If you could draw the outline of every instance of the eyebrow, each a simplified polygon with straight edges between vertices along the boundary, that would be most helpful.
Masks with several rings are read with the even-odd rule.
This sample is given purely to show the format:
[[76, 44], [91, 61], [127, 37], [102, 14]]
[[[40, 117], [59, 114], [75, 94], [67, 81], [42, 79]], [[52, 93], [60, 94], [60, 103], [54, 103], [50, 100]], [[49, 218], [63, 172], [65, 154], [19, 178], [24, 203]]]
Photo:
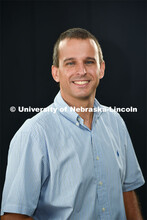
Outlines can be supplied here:
[[66, 58], [66, 60], [65, 58], [63, 62], [72, 61], [70, 60], [75, 60], [75, 58]]
[[86, 57], [86, 59], [96, 61], [96, 59], [92, 57]]
[[[62, 62], [66, 63], [64, 62], [75, 60], [77, 58], [72, 57], [70, 58], [63, 59], [65, 60]], [[96, 61], [96, 59], [92, 57], [87, 57], [86, 56], [85, 61], [86, 59]]]

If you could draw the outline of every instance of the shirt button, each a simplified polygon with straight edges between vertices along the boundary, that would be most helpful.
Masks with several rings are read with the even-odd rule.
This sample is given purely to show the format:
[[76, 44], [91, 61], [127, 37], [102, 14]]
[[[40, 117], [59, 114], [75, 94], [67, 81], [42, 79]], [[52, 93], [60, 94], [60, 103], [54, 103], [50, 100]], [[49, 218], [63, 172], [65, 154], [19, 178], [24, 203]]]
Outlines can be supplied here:
[[79, 126], [79, 122], [76, 122], [76, 125]]
[[100, 185], [102, 186], [103, 183], [100, 181], [99, 184]]
[[77, 119], [78, 123], [80, 121], [80, 117], [78, 115]]
[[96, 159], [99, 160], [99, 157], [97, 155]]
[[105, 210], [105, 208], [102, 208], [103, 213]]

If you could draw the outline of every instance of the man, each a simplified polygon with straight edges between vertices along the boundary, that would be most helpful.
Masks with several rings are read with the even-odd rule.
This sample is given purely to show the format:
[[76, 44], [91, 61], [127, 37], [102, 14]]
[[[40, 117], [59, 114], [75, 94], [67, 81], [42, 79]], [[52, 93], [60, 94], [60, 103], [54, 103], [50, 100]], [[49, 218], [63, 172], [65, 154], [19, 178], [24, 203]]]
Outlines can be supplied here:
[[[11, 141], [8, 160], [8, 164], [3, 194], [1, 215], [3, 220], [23, 219], [46, 220], [60, 219], [89, 220], [142, 220], [134, 190], [144, 184], [144, 180], [134, 152], [132, 144], [124, 122], [117, 112], [113, 112], [103, 106], [95, 99], [96, 90], [100, 80], [104, 75], [105, 65], [101, 49], [97, 40], [92, 34], [85, 30], [80, 28], [74, 28], [62, 33], [56, 43], [54, 48], [52, 74], [54, 80], [60, 84], [60, 91], [55, 98], [54, 103], [50, 105], [48, 110], [40, 113], [25, 122]], [[56, 113], [49, 112], [52, 108], [57, 109]], [[103, 111], [95, 111], [95, 109], [100, 109]]]

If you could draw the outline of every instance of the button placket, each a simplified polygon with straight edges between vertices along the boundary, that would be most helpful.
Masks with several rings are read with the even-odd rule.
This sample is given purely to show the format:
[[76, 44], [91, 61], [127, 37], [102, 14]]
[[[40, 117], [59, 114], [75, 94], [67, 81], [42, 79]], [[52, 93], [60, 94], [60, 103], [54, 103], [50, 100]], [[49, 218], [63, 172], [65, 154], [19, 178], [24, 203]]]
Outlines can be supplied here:
[[102, 157], [102, 150], [101, 141], [98, 141], [99, 139], [96, 134], [95, 131], [98, 125], [96, 122], [97, 118], [95, 121], [95, 126], [93, 126], [92, 131], [92, 146], [94, 158], [94, 162], [95, 166], [94, 167], [96, 172], [96, 176], [97, 184], [96, 182], [97, 187], [97, 191], [98, 205], [99, 203], [98, 209], [100, 216], [105, 218], [107, 214], [108, 213], [107, 208], [108, 207], [107, 202], [104, 198], [106, 197], [106, 188], [104, 175], [106, 174], [103, 174], [105, 170], [104, 169]]

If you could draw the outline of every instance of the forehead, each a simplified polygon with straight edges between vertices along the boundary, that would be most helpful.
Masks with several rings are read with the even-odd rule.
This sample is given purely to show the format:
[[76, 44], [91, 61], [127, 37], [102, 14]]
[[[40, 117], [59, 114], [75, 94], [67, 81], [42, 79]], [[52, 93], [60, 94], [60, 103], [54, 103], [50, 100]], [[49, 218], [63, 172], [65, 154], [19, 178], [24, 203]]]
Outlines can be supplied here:
[[63, 40], [59, 43], [59, 58], [71, 56], [74, 57], [82, 55], [89, 56], [98, 56], [98, 49], [96, 44], [94, 40], [92, 39], [86, 38], [88, 39], [82, 39], [70, 38], [72, 39], [67, 38]]

